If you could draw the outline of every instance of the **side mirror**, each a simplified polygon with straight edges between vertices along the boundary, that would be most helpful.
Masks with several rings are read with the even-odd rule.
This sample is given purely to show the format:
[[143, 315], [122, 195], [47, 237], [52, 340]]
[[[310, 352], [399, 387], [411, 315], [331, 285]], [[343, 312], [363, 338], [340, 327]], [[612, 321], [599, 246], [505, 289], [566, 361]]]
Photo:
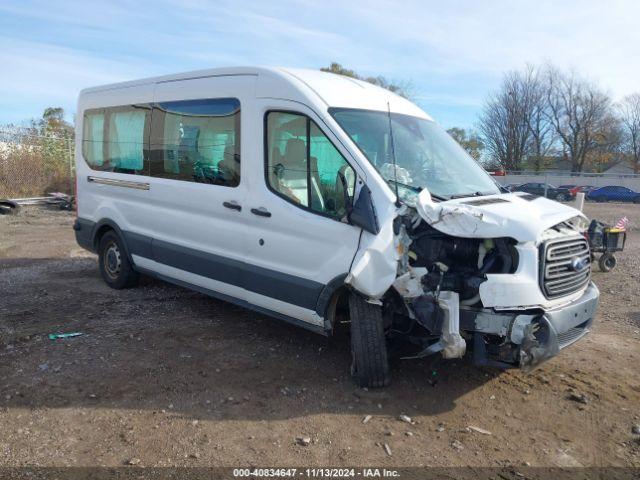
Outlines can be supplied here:
[[367, 231], [373, 234], [378, 234], [380, 230], [377, 217], [370, 190], [366, 185], [363, 185], [357, 199], [353, 205], [348, 219], [352, 225], [358, 226]]
[[343, 170], [340, 170], [337, 175], [337, 183], [341, 190], [347, 219], [350, 224], [357, 226], [373, 234], [378, 234], [380, 230], [377, 217], [370, 190], [366, 185], [363, 185], [357, 199], [354, 203], [352, 198], [349, 193], [349, 183]]

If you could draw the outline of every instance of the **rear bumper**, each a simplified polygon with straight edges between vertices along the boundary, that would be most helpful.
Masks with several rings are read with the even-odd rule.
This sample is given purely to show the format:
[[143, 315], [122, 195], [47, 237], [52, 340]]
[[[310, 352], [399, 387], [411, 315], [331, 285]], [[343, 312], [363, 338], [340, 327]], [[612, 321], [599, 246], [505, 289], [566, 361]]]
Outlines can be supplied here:
[[76, 241], [80, 247], [95, 253], [95, 247], [93, 243], [95, 226], [95, 222], [81, 218], [77, 218], [73, 225], [73, 229], [75, 233]]

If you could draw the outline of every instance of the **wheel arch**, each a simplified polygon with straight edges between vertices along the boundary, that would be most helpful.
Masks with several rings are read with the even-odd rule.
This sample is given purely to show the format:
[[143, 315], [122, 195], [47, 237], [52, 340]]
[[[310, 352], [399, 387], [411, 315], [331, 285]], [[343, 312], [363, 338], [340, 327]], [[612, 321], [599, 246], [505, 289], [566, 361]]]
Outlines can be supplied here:
[[92, 243], [96, 253], [101, 239], [107, 231], [114, 231], [122, 243], [127, 258], [132, 265], [135, 265], [126, 242], [125, 236], [117, 223], [110, 219], [105, 218], [100, 220], [95, 224], [92, 236]]
[[334, 330], [336, 309], [340, 299], [349, 294], [350, 289], [345, 282], [347, 274], [343, 273], [335, 277], [327, 283], [319, 294], [315, 310], [318, 315], [324, 318], [324, 329], [329, 334]]

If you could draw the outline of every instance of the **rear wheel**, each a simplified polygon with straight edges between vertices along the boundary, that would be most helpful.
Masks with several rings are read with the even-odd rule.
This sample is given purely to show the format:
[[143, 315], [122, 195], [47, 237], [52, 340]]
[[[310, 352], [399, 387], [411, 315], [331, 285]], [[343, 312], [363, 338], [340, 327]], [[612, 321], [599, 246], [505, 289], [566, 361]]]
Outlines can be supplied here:
[[122, 241], [115, 232], [112, 230], [107, 232], [101, 237], [98, 250], [99, 260], [99, 267], [102, 278], [109, 287], [116, 289], [120, 289], [129, 288], [136, 285], [140, 275], [133, 269], [124, 249]]
[[387, 386], [390, 382], [390, 375], [383, 321], [382, 307], [368, 302], [358, 294], [352, 293], [349, 300], [349, 307], [351, 326], [351, 344], [352, 360], [351, 373], [355, 383], [362, 387], [377, 388]]
[[0, 200], [0, 214], [10, 215], [11, 214], [17, 214], [20, 208], [18, 204], [17, 203], [10, 200]]
[[617, 261], [614, 255], [610, 253], [604, 253], [600, 258], [598, 262], [599, 267], [601, 271], [605, 272], [609, 272], [617, 265]]
[[638, 196], [633, 199], [633, 203], [638, 204], [640, 204], [640, 196]]
[[605, 197], [601, 196], [595, 198], [595, 201], [599, 203], [604, 203], [605, 201]]

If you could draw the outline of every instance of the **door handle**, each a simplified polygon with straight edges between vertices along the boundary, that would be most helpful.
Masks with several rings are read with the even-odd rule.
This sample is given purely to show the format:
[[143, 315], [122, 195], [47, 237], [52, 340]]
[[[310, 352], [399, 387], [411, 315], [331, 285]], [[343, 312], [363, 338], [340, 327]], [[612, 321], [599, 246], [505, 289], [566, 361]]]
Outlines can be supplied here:
[[223, 206], [230, 209], [234, 210], [241, 211], [242, 207], [237, 202], [233, 201], [229, 202], [225, 201], [224, 203], [223, 201]]
[[263, 207], [258, 208], [260, 209], [253, 208], [251, 209], [251, 213], [252, 213], [259, 216], [267, 217], [271, 217], [271, 213]]

